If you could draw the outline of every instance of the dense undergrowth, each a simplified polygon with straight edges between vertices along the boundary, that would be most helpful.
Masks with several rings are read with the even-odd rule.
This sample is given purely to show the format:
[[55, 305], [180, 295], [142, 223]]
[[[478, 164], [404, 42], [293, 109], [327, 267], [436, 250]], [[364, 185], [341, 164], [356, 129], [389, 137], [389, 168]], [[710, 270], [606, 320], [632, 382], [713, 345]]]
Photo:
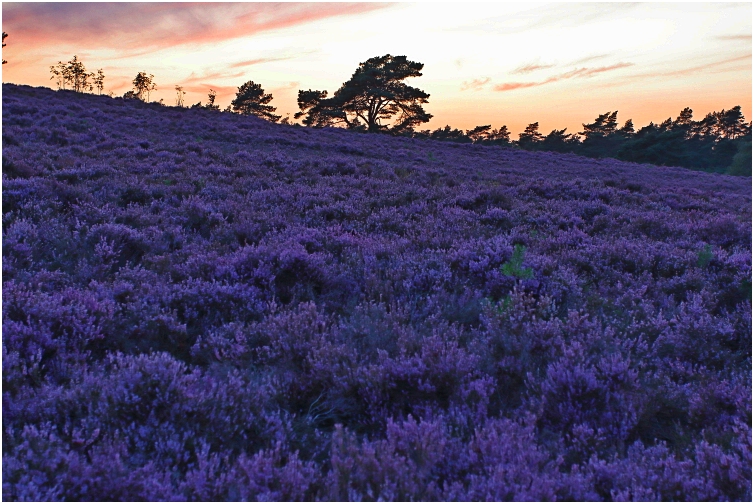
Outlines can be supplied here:
[[751, 500], [751, 179], [572, 156], [275, 125], [253, 118], [3, 84], [3, 413], [3, 499], [13, 500]]

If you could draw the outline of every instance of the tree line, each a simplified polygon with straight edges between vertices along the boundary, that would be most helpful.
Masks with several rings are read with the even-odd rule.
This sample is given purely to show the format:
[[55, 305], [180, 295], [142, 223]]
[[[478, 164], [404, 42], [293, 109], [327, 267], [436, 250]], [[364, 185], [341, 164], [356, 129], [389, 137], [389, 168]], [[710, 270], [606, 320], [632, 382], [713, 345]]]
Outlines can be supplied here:
[[[567, 128], [553, 130], [546, 135], [540, 132], [538, 122], [531, 123], [513, 141], [507, 126], [482, 125], [465, 131], [448, 126], [431, 130], [418, 128], [433, 117], [422, 108], [428, 102], [429, 94], [404, 82], [408, 78], [420, 77], [424, 64], [389, 54], [362, 62], [350, 78], [330, 96], [327, 90], [298, 90], [298, 111], [293, 117], [308, 127], [340, 127], [355, 131], [452, 142], [515, 147], [527, 150], [569, 153], [598, 158], [607, 157], [628, 161], [670, 166], [681, 166], [699, 170], [751, 176], [751, 122], [747, 123], [740, 106], [707, 114], [699, 121], [693, 120], [693, 111], [688, 107], [683, 109], [675, 120], [669, 118], [658, 125], [652, 122], [636, 131], [631, 118], [618, 128], [617, 110], [601, 114], [590, 123], [582, 123], [583, 131], [567, 134]], [[269, 105], [273, 98], [260, 84], [249, 81], [238, 87], [236, 96], [223, 112], [253, 115], [274, 123], [292, 124], [289, 117], [283, 118], [275, 113], [276, 107]], [[71, 89], [78, 92], [92, 91], [95, 86], [101, 94], [104, 85], [104, 74], [101, 69], [94, 73], [87, 73], [83, 64], [75, 56], [68, 62], [49, 67], [60, 89]], [[124, 94], [122, 98], [149, 101], [150, 92], [156, 89], [153, 75], [140, 71], [133, 81], [133, 89]], [[210, 88], [206, 105], [199, 102], [190, 107], [221, 112], [219, 105], [215, 104], [216, 92]], [[185, 90], [177, 84], [175, 106], [184, 107]]]

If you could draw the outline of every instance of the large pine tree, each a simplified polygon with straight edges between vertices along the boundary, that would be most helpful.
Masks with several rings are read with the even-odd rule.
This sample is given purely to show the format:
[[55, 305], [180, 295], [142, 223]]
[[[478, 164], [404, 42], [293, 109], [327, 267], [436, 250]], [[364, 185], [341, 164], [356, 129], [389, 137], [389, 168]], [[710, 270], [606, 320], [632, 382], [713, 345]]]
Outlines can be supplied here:
[[[422, 105], [428, 103], [429, 94], [402, 82], [407, 78], [421, 76], [423, 63], [409, 61], [406, 56], [393, 56], [388, 54], [380, 57], [375, 57], [361, 63], [350, 79], [339, 88], [331, 98], [325, 98], [326, 91], [309, 91], [299, 95], [300, 99], [299, 105], [305, 106], [298, 115], [307, 114], [304, 124], [342, 124], [349, 128], [371, 131], [388, 131], [394, 133], [403, 133], [412, 131], [418, 125], [429, 121], [432, 116], [423, 109]], [[392, 125], [382, 123], [384, 121], [392, 121]]]

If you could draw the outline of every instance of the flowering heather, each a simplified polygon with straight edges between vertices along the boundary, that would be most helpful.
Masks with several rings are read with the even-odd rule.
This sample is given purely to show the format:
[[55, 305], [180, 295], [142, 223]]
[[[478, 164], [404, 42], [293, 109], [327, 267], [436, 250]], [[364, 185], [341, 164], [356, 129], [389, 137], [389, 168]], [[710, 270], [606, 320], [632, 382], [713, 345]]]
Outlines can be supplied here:
[[751, 500], [751, 179], [567, 155], [271, 124], [257, 118], [3, 84], [3, 286], [3, 500], [642, 500]]

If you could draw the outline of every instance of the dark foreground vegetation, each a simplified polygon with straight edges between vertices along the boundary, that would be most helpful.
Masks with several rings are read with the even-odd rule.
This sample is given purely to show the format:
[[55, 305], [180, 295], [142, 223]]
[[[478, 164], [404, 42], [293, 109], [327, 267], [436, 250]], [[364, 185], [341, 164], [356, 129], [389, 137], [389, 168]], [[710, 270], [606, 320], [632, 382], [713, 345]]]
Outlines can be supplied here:
[[3, 500], [746, 500], [751, 500], [751, 179], [556, 154], [271, 124], [259, 118], [3, 84], [3, 321]]

